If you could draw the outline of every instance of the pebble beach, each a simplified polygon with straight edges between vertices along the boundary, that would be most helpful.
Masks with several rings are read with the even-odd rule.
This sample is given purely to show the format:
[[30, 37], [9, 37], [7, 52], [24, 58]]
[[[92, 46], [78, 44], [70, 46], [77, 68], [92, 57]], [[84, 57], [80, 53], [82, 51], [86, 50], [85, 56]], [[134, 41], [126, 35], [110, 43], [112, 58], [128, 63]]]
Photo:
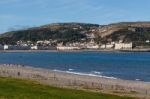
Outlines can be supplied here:
[[59, 71], [54, 71], [46, 69], [40, 68], [34, 68], [29, 66], [25, 66], [16, 64], [0, 64], [0, 76], [3, 77], [10, 77], [23, 79], [27, 79], [35, 81], [37, 81], [40, 83], [53, 86], [67, 88], [86, 90], [94, 91], [99, 92], [114, 94], [119, 95], [126, 95], [136, 97], [138, 97], [142, 99], [150, 99], [150, 82], [134, 81], [118, 79], [114, 79], [101, 77], [95, 76], [82, 75], [70, 73]]

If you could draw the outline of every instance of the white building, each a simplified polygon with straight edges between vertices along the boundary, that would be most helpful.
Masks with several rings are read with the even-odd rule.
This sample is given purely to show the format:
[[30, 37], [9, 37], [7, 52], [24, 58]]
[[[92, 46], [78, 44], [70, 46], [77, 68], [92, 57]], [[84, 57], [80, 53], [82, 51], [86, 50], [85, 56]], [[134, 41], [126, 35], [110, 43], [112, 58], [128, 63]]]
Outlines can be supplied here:
[[97, 45], [92, 45], [88, 44], [87, 47], [87, 49], [99, 49], [100, 48], [99, 45], [95, 44]]
[[80, 47], [70, 46], [57, 46], [57, 50], [80, 50]]
[[4, 50], [9, 50], [9, 48], [10, 46], [8, 45], [4, 45]]
[[103, 43], [100, 47], [101, 49], [105, 49], [106, 47], [105, 43], [104, 45]]
[[99, 49], [101, 47], [96, 43], [95, 43], [93, 39], [88, 43], [86, 44], [86, 48], [89, 49]]
[[114, 47], [114, 45], [112, 44], [106, 44], [106, 49], [110, 49]]
[[94, 33], [89, 33], [91, 34], [86, 34], [87, 38], [93, 39], [96, 38], [96, 37]]
[[115, 43], [115, 49], [117, 50], [124, 49], [128, 49], [128, 50], [133, 48], [133, 44], [131, 43]]
[[103, 44], [99, 47], [102, 49], [110, 49], [114, 48], [115, 43], [114, 45], [114, 43], [109, 43], [111, 44]]
[[31, 50], [38, 50], [38, 46], [36, 45], [37, 46], [33, 46], [32, 45]]
[[147, 40], [144, 42], [149, 43], [150, 43], [150, 40]]
[[50, 41], [46, 40], [42, 41], [37, 41], [37, 44], [50, 44]]

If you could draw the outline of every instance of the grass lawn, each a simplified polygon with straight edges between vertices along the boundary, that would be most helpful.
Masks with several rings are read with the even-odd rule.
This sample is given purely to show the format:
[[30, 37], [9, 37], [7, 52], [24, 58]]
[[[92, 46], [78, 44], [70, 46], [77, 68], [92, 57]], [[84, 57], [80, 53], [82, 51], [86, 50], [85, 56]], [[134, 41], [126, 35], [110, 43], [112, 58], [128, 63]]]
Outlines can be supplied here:
[[37, 82], [30, 81], [26, 80], [22, 80], [11, 78], [6, 78], [0, 77], [0, 99], [2, 98], [3, 99], [134, 99], [132, 98], [126, 97], [122, 97], [110, 95], [98, 93], [82, 91], [69, 89], [64, 89], [60, 88], [52, 87], [45, 85], [38, 84]]

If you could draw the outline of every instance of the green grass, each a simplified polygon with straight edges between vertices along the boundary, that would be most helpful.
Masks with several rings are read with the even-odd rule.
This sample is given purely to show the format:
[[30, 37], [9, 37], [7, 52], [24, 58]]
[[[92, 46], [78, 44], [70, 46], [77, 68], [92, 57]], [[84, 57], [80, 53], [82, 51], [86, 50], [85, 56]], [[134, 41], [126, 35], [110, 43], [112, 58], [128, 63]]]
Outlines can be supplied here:
[[83, 91], [79, 90], [65, 89], [60, 88], [52, 87], [46, 85], [42, 85], [36, 82], [25, 80], [16, 79], [12, 78], [6, 78], [0, 77], [0, 99], [2, 98], [3, 99], [134, 99], [132, 98], [126, 97], [122, 97], [111, 95], [104, 94], [91, 92]]

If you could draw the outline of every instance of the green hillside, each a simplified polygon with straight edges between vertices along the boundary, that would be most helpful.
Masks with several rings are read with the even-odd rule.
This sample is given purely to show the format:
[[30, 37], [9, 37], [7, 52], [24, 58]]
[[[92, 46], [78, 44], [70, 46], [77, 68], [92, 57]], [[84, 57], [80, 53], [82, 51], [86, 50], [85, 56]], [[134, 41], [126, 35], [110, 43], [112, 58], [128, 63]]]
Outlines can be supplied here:
[[20, 40], [25, 41], [31, 41], [35, 42], [33, 41], [44, 40], [50, 40], [48, 39], [57, 40], [59, 42], [69, 42], [80, 41], [81, 39], [86, 37], [84, 33], [84, 32], [88, 33], [90, 29], [95, 28], [96, 28], [100, 25], [92, 24], [76, 23], [61, 23], [57, 24], [54, 24], [46, 25], [39, 27], [32, 28], [25, 30], [21, 30], [9, 32], [5, 33], [1, 35], [0, 36], [0, 43], [5, 44], [15, 44], [15, 42]]
[[[56, 41], [56, 43], [63, 42], [65, 43], [70, 42], [75, 42], [84, 40], [87, 41], [87, 34], [95, 34], [96, 37], [95, 40], [97, 42], [105, 43], [114, 41], [115, 42], [119, 42], [117, 41], [122, 40], [125, 42], [133, 42], [134, 45], [139, 46], [149, 46], [150, 44], [145, 43], [146, 40], [150, 40], [150, 22], [121, 22], [123, 23], [118, 23], [106, 25], [89, 24], [81, 23], [58, 23], [40, 26], [41, 27], [36, 27], [24, 30], [20, 30], [16, 31], [8, 32], [0, 35], [0, 44], [14, 44], [18, 41], [20, 40], [23, 41], [30, 41], [35, 42], [39, 40], [49, 40]], [[130, 27], [131, 29], [131, 30], [129, 29]]]
[[10, 78], [2, 78], [1, 76], [0, 81], [0, 98], [3, 99], [134, 99], [132, 98], [126, 97], [122, 97], [111, 95], [98, 93], [83, 91], [67, 89], [65, 89], [53, 87], [48, 86], [39, 84], [36, 82], [29, 81], [25, 80], [22, 80]]
[[146, 43], [146, 40], [150, 40], [150, 30], [138, 32], [139, 31], [134, 32], [127, 29], [124, 29], [116, 31], [109, 35], [103, 38], [103, 40], [107, 41], [110, 40], [115, 42], [116, 41], [123, 40], [123, 42], [128, 42], [126, 43], [130, 42], [134, 42], [132, 43], [136, 46], [150, 46], [150, 43]]

